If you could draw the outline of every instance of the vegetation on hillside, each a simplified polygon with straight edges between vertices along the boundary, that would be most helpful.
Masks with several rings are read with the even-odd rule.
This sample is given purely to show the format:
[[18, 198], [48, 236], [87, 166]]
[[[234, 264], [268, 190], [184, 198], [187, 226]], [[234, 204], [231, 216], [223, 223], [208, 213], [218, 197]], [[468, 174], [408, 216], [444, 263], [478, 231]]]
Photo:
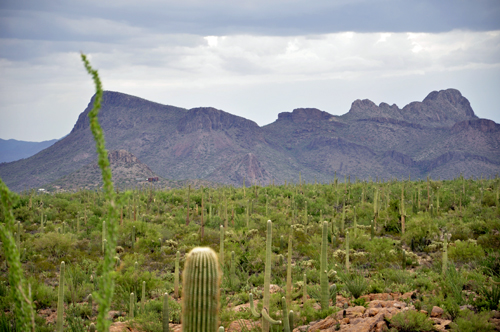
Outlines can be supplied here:
[[[333, 313], [333, 303], [322, 310], [312, 310], [322, 301], [321, 270], [322, 221], [327, 221], [327, 276], [329, 285], [336, 284], [337, 292], [355, 303], [355, 298], [368, 293], [403, 293], [417, 290], [411, 303], [429, 311], [435, 304], [444, 308], [448, 315], [459, 323], [475, 314], [460, 314], [459, 306], [469, 305], [479, 312], [498, 309], [500, 273], [500, 226], [499, 179], [466, 179], [461, 177], [450, 181], [375, 181], [316, 184], [297, 183], [278, 186], [262, 186], [159, 190], [151, 186], [117, 194], [117, 199], [125, 203], [119, 212], [114, 272], [115, 290], [110, 309], [120, 312], [115, 319], [126, 320], [130, 309], [130, 293], [136, 294], [133, 301], [145, 304], [135, 306], [135, 315], [128, 323], [148, 331], [161, 331], [162, 295], [169, 293], [170, 321], [179, 323], [181, 307], [173, 296], [176, 253], [180, 252], [180, 268], [182, 276], [185, 255], [196, 246], [208, 246], [220, 253], [222, 230], [225, 255], [221, 288], [220, 320], [223, 327], [238, 319], [253, 319], [250, 311], [233, 311], [232, 307], [249, 302], [249, 292], [262, 303], [266, 254], [267, 220], [272, 220], [271, 283], [280, 287], [270, 298], [269, 314], [274, 320], [282, 306], [281, 297], [286, 296], [288, 240], [292, 235], [291, 277], [292, 287], [290, 308], [295, 314], [295, 326], [301, 325]], [[67, 262], [64, 301], [68, 312], [79, 319], [65, 318], [67, 330], [75, 330], [77, 325], [88, 325], [95, 320], [97, 305], [89, 306], [89, 294], [102, 292], [101, 280], [103, 273], [103, 222], [108, 220], [108, 206], [103, 192], [80, 191], [75, 193], [43, 194], [24, 192], [13, 206], [14, 218], [20, 222], [19, 245], [24, 275], [29, 284], [37, 312], [37, 329], [43, 332], [54, 329], [39, 316], [42, 309], [56, 308], [60, 262]], [[1, 250], [0, 305], [9, 321], [14, 302], [5, 262], [6, 252]], [[346, 235], [349, 231], [349, 269], [346, 268]], [[443, 246], [447, 243], [447, 267], [443, 269]], [[304, 287], [308, 298], [302, 308]], [[403, 214], [406, 223], [402, 233]], [[145, 281], [145, 293], [140, 292]]]

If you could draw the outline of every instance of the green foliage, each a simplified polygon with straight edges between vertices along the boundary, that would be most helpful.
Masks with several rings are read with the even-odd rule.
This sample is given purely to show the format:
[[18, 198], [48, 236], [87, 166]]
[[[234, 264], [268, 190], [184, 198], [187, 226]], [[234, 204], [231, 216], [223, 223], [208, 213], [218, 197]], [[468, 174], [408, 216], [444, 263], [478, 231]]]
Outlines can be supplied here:
[[466, 263], [477, 262], [483, 259], [485, 255], [483, 248], [477, 244], [477, 241], [472, 240], [468, 239], [470, 240], [464, 241], [456, 240], [453, 245], [449, 245], [449, 256], [450, 260], [454, 261], [454, 262], [463, 264]]
[[434, 331], [434, 323], [423, 313], [409, 310], [407, 311], [401, 312], [395, 315], [389, 320], [390, 326], [400, 332], [417, 332]]
[[475, 332], [479, 331], [484, 332], [491, 332], [495, 331], [495, 326], [488, 321], [491, 317], [491, 313], [487, 312], [481, 312], [477, 314], [469, 310], [465, 310], [460, 312], [459, 316], [451, 325], [451, 332]]

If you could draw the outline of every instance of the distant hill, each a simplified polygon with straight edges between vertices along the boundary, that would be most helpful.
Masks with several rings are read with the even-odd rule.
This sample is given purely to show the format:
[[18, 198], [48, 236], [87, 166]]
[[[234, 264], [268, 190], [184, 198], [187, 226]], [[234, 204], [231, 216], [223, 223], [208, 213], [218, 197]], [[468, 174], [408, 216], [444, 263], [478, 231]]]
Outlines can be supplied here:
[[[163, 105], [125, 94], [106, 91], [103, 97], [100, 121], [105, 133], [107, 148], [111, 150], [126, 150], [135, 156], [160, 178], [173, 180], [196, 179], [234, 185], [257, 183], [266, 184], [271, 182], [298, 181], [299, 171], [304, 181], [332, 181], [335, 175], [342, 180], [346, 176], [362, 178], [423, 178], [428, 177], [445, 179], [463, 175], [467, 177], [492, 176], [500, 172], [500, 125], [490, 120], [477, 118], [469, 102], [457, 89], [433, 91], [421, 102], [414, 102], [402, 108], [384, 103], [377, 105], [368, 100], [354, 100], [349, 112], [341, 116], [335, 116], [314, 108], [306, 108], [280, 113], [276, 121], [261, 128], [254, 122], [214, 108], [204, 107], [189, 110]], [[72, 173], [95, 161], [96, 155], [87, 115], [91, 108], [92, 99], [88, 107], [79, 117], [71, 133], [50, 147], [29, 158], [9, 163], [0, 164], [0, 176], [14, 190], [46, 185]], [[86, 176], [77, 182], [84, 186]]]
[[56, 139], [46, 141], [38, 142], [23, 141], [11, 139], [8, 140], [0, 139], [0, 163], [5, 162], [10, 162], [29, 157], [54, 144], [58, 140]]
[[[217, 184], [206, 181], [175, 181], [164, 179], [155, 174], [148, 166], [138, 160], [134, 155], [127, 151], [123, 150], [114, 150], [108, 152], [108, 156], [115, 189], [122, 190], [137, 188], [144, 186], [152, 186], [164, 188], [178, 188], [190, 185], [194, 188], [202, 186], [208, 186], [213, 187]], [[75, 191], [80, 189], [93, 190], [102, 188], [103, 184], [101, 171], [96, 160], [82, 167], [76, 171], [62, 177], [44, 187], [50, 191]]]

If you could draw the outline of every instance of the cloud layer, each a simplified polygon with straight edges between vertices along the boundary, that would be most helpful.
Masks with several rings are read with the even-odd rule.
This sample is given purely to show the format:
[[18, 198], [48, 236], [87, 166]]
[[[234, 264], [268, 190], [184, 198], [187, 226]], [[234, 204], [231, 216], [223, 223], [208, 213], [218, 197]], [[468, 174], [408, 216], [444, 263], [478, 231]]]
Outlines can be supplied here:
[[351, 102], [358, 98], [400, 105], [422, 99], [433, 90], [457, 88], [469, 99], [478, 115], [500, 122], [498, 89], [500, 81], [500, 26], [498, 1], [361, 1], [317, 1], [313, 3], [293, 0], [232, 2], [228, 1], [150, 1], [139, 4], [133, 1], [76, 1], [66, 4], [56, 1], [5, 1], [0, 7], [0, 137], [37, 141], [61, 137], [70, 131], [78, 115], [87, 105], [92, 94], [92, 85], [79, 60], [79, 51], [89, 54], [93, 65], [99, 69], [105, 88], [135, 95], [162, 103], [183, 107], [212, 106], [253, 120], [262, 125], [275, 121], [278, 113], [300, 107], [317, 107], [333, 114], [342, 114], [348, 111]]

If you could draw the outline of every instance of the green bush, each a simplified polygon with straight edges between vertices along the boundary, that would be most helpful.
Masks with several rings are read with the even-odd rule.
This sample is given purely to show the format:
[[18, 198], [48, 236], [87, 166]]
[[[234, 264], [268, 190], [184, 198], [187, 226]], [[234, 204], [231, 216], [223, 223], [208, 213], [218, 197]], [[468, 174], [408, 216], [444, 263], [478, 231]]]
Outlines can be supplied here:
[[434, 331], [434, 325], [432, 321], [428, 318], [426, 314], [412, 310], [401, 312], [395, 315], [389, 320], [390, 326], [400, 332], [415, 332]]
[[461, 264], [481, 261], [485, 255], [483, 248], [479, 245], [474, 240], [462, 241], [458, 240], [454, 242], [454, 244], [449, 246], [449, 253], [448, 253], [450, 260]]
[[488, 322], [491, 317], [491, 314], [487, 312], [483, 312], [476, 314], [469, 310], [465, 310], [460, 312], [459, 316], [451, 325], [451, 331], [456, 332], [475, 332], [479, 331], [484, 332], [491, 332], [495, 331], [494, 325]]

